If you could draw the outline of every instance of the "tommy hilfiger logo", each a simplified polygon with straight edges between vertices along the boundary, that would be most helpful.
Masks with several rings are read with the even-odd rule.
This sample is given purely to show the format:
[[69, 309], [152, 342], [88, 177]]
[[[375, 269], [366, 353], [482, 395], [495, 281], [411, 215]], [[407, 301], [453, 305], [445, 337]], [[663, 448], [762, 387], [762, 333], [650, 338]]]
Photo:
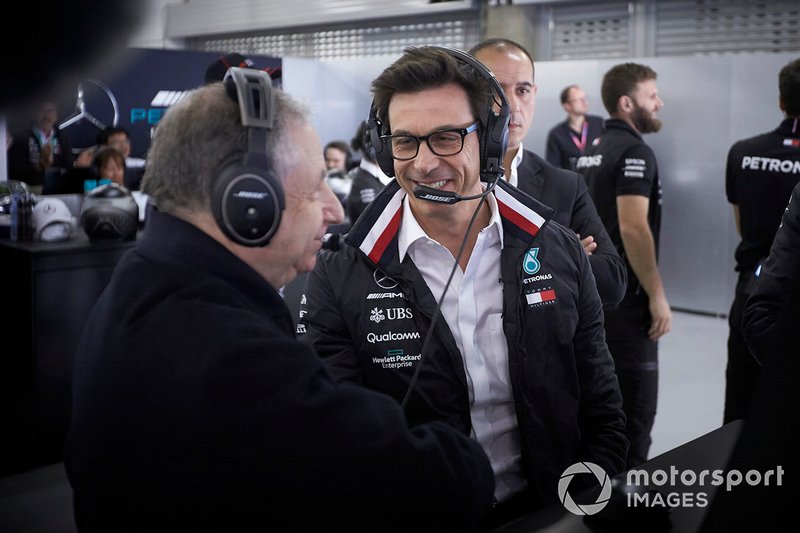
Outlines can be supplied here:
[[526, 297], [528, 305], [545, 304], [549, 303], [553, 303], [556, 299], [556, 294], [554, 289], [547, 289], [526, 294]]

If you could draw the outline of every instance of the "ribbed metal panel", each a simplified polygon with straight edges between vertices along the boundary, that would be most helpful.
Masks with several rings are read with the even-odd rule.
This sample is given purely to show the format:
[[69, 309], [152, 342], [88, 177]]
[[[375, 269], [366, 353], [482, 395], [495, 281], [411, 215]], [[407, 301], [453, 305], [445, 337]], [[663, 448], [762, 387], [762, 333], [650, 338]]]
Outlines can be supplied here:
[[473, 0], [455, 0], [433, 3], [428, 0], [287, 0], [192, 0], [180, 4], [168, 5], [167, 12], [166, 37], [171, 39], [182, 38], [192, 38], [217, 34], [245, 33], [290, 28], [337, 24], [414, 15], [424, 17], [428, 15], [452, 13], [474, 9]]
[[664, 0], [656, 3], [657, 12], [656, 21], [656, 55], [664, 56], [740, 52], [780, 52], [800, 49], [800, 3], [796, 0], [758, 1], [732, 0]]
[[247, 54], [269, 55], [279, 57], [298, 57], [325, 60], [337, 60], [384, 55], [398, 55], [406, 46], [433, 44], [466, 49], [479, 40], [479, 25], [476, 16], [435, 16], [431, 17], [415, 17], [405, 23], [399, 19], [378, 23], [351, 25], [337, 28], [329, 26], [318, 31], [302, 28], [291, 31], [267, 31], [235, 36], [223, 36], [210, 39], [196, 39], [187, 43], [190, 48], [207, 51], [236, 51]]
[[552, 60], [560, 60], [625, 57], [631, 55], [631, 41], [632, 37], [629, 2], [593, 2], [576, 4], [556, 4], [552, 6], [550, 23]]

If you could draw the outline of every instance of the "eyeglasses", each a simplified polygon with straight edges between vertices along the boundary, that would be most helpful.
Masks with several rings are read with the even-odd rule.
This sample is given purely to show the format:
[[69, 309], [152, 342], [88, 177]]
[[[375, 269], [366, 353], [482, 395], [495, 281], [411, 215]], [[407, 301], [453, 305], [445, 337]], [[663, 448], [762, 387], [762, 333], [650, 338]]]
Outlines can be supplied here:
[[451, 156], [460, 153], [463, 148], [465, 136], [479, 128], [479, 122], [477, 121], [465, 128], [456, 128], [436, 131], [424, 136], [402, 135], [381, 135], [382, 141], [390, 147], [392, 159], [403, 161], [414, 159], [418, 154], [421, 141], [425, 141], [432, 153], [438, 156]]

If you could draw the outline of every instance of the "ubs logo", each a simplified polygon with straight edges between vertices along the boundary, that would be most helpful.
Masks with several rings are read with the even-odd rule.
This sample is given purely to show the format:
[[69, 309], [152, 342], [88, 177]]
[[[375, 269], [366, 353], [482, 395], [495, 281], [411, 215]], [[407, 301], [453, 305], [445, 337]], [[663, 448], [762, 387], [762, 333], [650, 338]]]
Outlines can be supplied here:
[[377, 270], [375, 270], [373, 274], [373, 278], [377, 285], [383, 289], [388, 290], [392, 289], [398, 286], [398, 283], [392, 278], [388, 276]]

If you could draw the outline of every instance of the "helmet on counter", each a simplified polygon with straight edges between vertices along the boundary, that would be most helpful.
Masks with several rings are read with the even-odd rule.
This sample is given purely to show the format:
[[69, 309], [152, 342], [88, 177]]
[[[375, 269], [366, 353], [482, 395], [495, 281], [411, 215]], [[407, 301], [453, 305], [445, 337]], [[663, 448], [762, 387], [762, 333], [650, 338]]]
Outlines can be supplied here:
[[81, 206], [80, 224], [91, 241], [100, 240], [134, 240], [138, 229], [139, 215], [139, 208], [130, 191], [124, 187], [113, 183], [98, 187], [87, 193]]

